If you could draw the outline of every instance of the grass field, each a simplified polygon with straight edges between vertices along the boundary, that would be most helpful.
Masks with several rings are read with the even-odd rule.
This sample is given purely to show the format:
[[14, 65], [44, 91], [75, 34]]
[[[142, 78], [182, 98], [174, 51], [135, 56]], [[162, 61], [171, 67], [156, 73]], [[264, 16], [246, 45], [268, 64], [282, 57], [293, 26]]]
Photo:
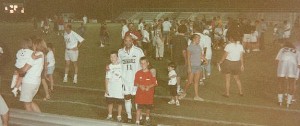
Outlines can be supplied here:
[[[243, 97], [238, 96], [236, 84], [232, 81], [231, 94], [231, 98], [225, 98], [221, 96], [224, 90], [224, 79], [221, 73], [214, 69], [211, 78], [205, 81], [205, 86], [200, 86], [200, 96], [204, 98], [205, 102], [199, 102], [191, 100], [192, 94], [192, 87], [186, 99], [182, 100], [180, 107], [167, 105], [168, 98], [167, 77], [167, 61], [157, 61], [151, 60], [158, 73], [159, 86], [156, 89], [155, 108], [153, 111], [153, 124], [164, 124], [188, 126], [195, 125], [206, 125], [211, 126], [220, 125], [260, 125], [283, 126], [298, 126], [300, 123], [300, 106], [296, 101], [288, 111], [285, 107], [279, 107], [276, 102], [277, 98], [276, 90], [277, 85], [275, 56], [280, 47], [271, 42], [271, 29], [266, 35], [266, 50], [260, 52], [247, 54], [245, 56], [245, 71], [241, 77], [243, 87], [245, 96]], [[50, 101], [41, 101], [44, 96], [42, 87], [35, 99], [43, 112], [74, 116], [100, 119], [104, 119], [107, 114], [105, 107], [104, 96], [104, 87], [105, 65], [109, 63], [108, 58], [109, 51], [120, 49], [120, 34], [121, 24], [108, 24], [111, 35], [111, 45], [104, 48], [99, 48], [98, 30], [100, 26], [99, 24], [87, 24], [87, 32], [84, 37], [86, 40], [80, 50], [78, 84], [74, 85], [71, 82], [66, 84], [62, 83], [64, 72], [64, 42], [62, 37], [52, 33], [46, 36], [42, 35], [46, 42], [52, 42], [56, 48], [55, 52], [56, 60], [56, 69], [54, 74], [56, 87]], [[4, 60], [2, 60], [0, 72], [1, 78], [0, 92], [1, 92], [11, 108], [23, 108], [21, 103], [11, 95], [9, 87], [10, 81], [14, 68], [15, 54], [19, 47], [18, 43], [20, 39], [27, 37], [34, 34], [41, 34], [38, 32], [34, 32], [31, 23], [0, 23], [0, 43], [4, 48], [6, 55]], [[221, 58], [222, 51], [214, 51], [212, 61], [214, 68], [217, 61]], [[297, 96], [299, 102], [300, 93], [298, 91]], [[80, 24], [74, 24], [75, 29]]]

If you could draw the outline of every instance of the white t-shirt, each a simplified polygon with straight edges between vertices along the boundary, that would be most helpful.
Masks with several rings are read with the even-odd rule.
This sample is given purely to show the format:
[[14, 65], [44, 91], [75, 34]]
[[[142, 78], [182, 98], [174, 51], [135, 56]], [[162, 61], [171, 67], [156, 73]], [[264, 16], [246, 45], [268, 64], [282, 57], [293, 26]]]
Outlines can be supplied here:
[[33, 61], [32, 56], [33, 51], [29, 49], [21, 49], [17, 52], [16, 57], [17, 59], [16, 60], [15, 67], [19, 68], [19, 69], [23, 67], [26, 63], [31, 62], [30, 60], [32, 59]]
[[[169, 70], [168, 76], [169, 78], [168, 85], [176, 85], [177, 83], [177, 79], [176, 78], [177, 74], [176, 74], [175, 70], [171, 70], [170, 72]], [[176, 76], [172, 78], [171, 79], [172, 76]]]
[[[150, 40], [149, 32], [145, 30], [142, 30], [143, 39], [143, 43], [144, 42], [148, 43]], [[147, 42], [147, 40], [148, 40], [148, 41]]]
[[291, 34], [291, 25], [289, 23], [285, 25], [284, 28], [283, 38], [289, 38]]
[[227, 60], [232, 61], [240, 61], [241, 57], [241, 54], [244, 53], [244, 49], [242, 45], [238, 43], [230, 43], [225, 47], [224, 52], [225, 50], [228, 54], [226, 58]]
[[34, 60], [31, 58], [30, 62], [27, 62], [28, 65], [31, 65], [31, 67], [26, 73], [22, 81], [22, 83], [33, 84], [40, 84], [41, 82], [41, 74], [43, 70], [44, 62], [44, 56], [42, 52], [38, 52], [38, 53], [35, 54], [38, 55], [42, 55], [42, 58], [37, 58], [39, 59]]
[[68, 49], [72, 49], [76, 47], [77, 47], [79, 41], [79, 43], [80, 43], [84, 41], [84, 38], [83, 38], [75, 32], [73, 31], [72, 31], [68, 34], [66, 31], [64, 34], [64, 39], [66, 44], [66, 48]]
[[170, 31], [170, 29], [172, 26], [172, 24], [168, 21], [164, 21], [162, 25], [163, 29], [163, 31]]
[[141, 22], [138, 26], [138, 30], [142, 31], [143, 29], [144, 31], [144, 24], [142, 23]]
[[204, 48], [206, 48], [206, 54], [205, 58], [210, 60], [211, 58], [212, 60], [212, 49], [211, 45], [212, 47], [212, 42], [210, 37], [208, 35], [204, 35], [202, 36], [203, 40], [201, 42], [200, 40], [200, 45], [202, 48], [204, 54]]
[[258, 34], [257, 30], [256, 32], [255, 30], [252, 34], [251, 32], [251, 36], [250, 41], [253, 42], [257, 42]]
[[118, 54], [119, 60], [121, 64], [122, 69], [122, 73], [123, 81], [125, 85], [133, 86], [134, 84], [135, 75], [137, 71], [141, 69], [140, 62], [140, 58], [144, 56], [143, 50], [135, 46], [132, 46], [128, 53], [125, 49], [126, 48], [123, 48], [119, 49]]
[[55, 60], [53, 51], [49, 51], [47, 54], [46, 59], [48, 63], [49, 63], [47, 67], [51, 67], [55, 65]]
[[121, 34], [122, 38], [123, 39], [124, 39], [126, 32], [130, 31], [129, 30], [127, 26], [128, 25], [123, 25]]
[[110, 64], [109, 67], [109, 71], [106, 72], [106, 79], [108, 79], [108, 92], [110, 94], [105, 97], [116, 98], [123, 99], [124, 97], [123, 92], [123, 88], [122, 73], [121, 64], [115, 64], [117, 65]]

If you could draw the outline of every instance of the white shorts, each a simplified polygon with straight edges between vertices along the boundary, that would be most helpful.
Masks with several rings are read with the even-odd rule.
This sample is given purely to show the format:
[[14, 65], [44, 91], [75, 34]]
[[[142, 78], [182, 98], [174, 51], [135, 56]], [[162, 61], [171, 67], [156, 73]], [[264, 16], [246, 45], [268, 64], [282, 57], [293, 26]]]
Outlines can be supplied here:
[[[9, 109], [6, 103], [0, 94], [0, 115], [4, 115], [4, 114], [8, 113]], [[0, 123], [1, 123], [1, 122], [0, 121]]]
[[78, 49], [77, 51], [70, 50], [66, 50], [65, 53], [65, 59], [66, 61], [70, 61], [74, 62], [78, 60], [79, 53]]
[[61, 30], [59, 31], [64, 30], [64, 25], [58, 25], [58, 30]]
[[299, 75], [299, 69], [296, 64], [287, 62], [279, 62], [278, 65], [277, 72], [277, 76], [280, 77], [285, 77], [298, 79]]
[[138, 86], [128, 85], [125, 84], [124, 87], [124, 95], [136, 95], [137, 87]]
[[251, 42], [251, 34], [244, 34], [243, 38], [243, 42]]
[[23, 102], [32, 102], [33, 99], [36, 94], [37, 94], [40, 84], [33, 84], [23, 83], [21, 87], [22, 89], [20, 96], [20, 101]]

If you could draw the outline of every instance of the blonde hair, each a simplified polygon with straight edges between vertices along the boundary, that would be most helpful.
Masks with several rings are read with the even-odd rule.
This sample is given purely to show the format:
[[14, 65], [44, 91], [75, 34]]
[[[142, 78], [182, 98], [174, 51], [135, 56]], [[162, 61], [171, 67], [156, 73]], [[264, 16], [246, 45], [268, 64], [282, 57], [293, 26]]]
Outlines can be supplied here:
[[35, 51], [39, 51], [44, 53], [46, 55], [48, 53], [48, 49], [46, 43], [43, 39], [39, 38], [33, 41], [33, 46], [35, 47]]
[[31, 39], [25, 38], [27, 39], [23, 39], [21, 42], [22, 49], [23, 48], [27, 48], [32, 50], [33, 48], [33, 44]]

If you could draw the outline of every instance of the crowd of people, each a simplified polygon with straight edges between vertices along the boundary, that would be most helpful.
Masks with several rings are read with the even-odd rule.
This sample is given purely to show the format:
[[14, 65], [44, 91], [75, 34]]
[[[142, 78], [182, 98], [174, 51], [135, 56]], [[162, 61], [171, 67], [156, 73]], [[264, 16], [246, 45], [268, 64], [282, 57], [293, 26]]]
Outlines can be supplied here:
[[[225, 83], [225, 90], [223, 96], [229, 99], [230, 95], [230, 81], [232, 75], [236, 82], [239, 92], [239, 96], [244, 96], [241, 81], [239, 75], [245, 69], [244, 62], [244, 54], [258, 51], [265, 50], [265, 35], [268, 25], [263, 19], [253, 21], [245, 18], [237, 19], [229, 18], [225, 25], [220, 16], [214, 17], [210, 22], [205, 17], [201, 18], [197, 18], [193, 21], [189, 20], [184, 20], [178, 21], [174, 18], [171, 22], [169, 18], [154, 20], [150, 23], [146, 23], [144, 19], [140, 19], [136, 29], [135, 24], [124, 20], [122, 22], [121, 39], [122, 37], [121, 49], [110, 52], [110, 59], [111, 63], [106, 67], [105, 86], [105, 92], [104, 96], [108, 105], [108, 113], [107, 120], [113, 120], [112, 112], [114, 104], [118, 105], [118, 109], [117, 121], [123, 122], [121, 116], [123, 104], [127, 115], [127, 122], [131, 124], [133, 120], [132, 113], [133, 106], [136, 111], [135, 123], [150, 125], [150, 113], [154, 106], [154, 95], [155, 87], [158, 86], [156, 75], [156, 70], [150, 62], [150, 58], [154, 58], [157, 61], [168, 61], [168, 75], [169, 79], [168, 83], [171, 100], [165, 104], [180, 106], [180, 100], [184, 98], [188, 93], [190, 85], [194, 84], [194, 95], [193, 99], [197, 101], [204, 101], [204, 98], [200, 97], [199, 92], [199, 85], [204, 85], [204, 80], [211, 77], [212, 71], [212, 56], [214, 50], [224, 49], [224, 54], [217, 64], [220, 71], [224, 73]], [[45, 91], [45, 96], [44, 100], [50, 100], [50, 94], [54, 89], [54, 81], [53, 74], [55, 67], [54, 49], [51, 43], [46, 43], [42, 38], [35, 36], [31, 36], [30, 38], [22, 40], [20, 45], [21, 49], [17, 52], [16, 57], [15, 71], [13, 77], [11, 87], [15, 97], [20, 91], [20, 101], [24, 103], [26, 111], [41, 112], [37, 104], [32, 101], [38, 90], [41, 82]], [[282, 42], [282, 48], [275, 59], [279, 61], [277, 71], [280, 82], [279, 86], [278, 99], [279, 104], [282, 105], [284, 93], [287, 93], [287, 108], [291, 105], [294, 98], [296, 87], [296, 81], [299, 76], [300, 52], [290, 41], [292, 26], [284, 20], [283, 27], [274, 24], [274, 42]], [[64, 84], [69, 81], [69, 68], [72, 62], [74, 69], [73, 82], [75, 85], [78, 81], [78, 63], [79, 49], [84, 41], [84, 35], [87, 19], [84, 17], [78, 34], [72, 30], [72, 25], [63, 23], [55, 22], [55, 26], [63, 31], [56, 33], [59, 35], [63, 33], [65, 44], [65, 72], [63, 80]], [[109, 43], [109, 33], [108, 28], [104, 22], [100, 29], [100, 47], [104, 47], [104, 45]], [[8, 109], [5, 104], [4, 100], [0, 96], [0, 112], [4, 125], [6, 124]], [[48, 33], [49, 26], [47, 20], [42, 23], [44, 33]], [[141, 111], [146, 109], [146, 116], [144, 121]], [[288, 86], [284, 83], [287, 79]], [[50, 82], [50, 90], [47, 83]], [[4, 52], [0, 49], [0, 54]], [[186, 77], [186, 81], [182, 80]]]

